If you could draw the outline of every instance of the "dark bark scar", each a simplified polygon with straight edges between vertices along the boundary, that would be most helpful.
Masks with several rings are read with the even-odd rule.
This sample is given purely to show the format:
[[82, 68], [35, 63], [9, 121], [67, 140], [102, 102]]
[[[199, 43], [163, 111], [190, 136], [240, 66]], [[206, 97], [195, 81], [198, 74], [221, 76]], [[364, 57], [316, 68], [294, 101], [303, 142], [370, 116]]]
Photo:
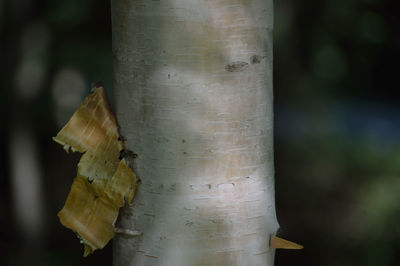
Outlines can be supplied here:
[[253, 55], [250, 60], [251, 60], [252, 65], [253, 64], [257, 64], [261, 63], [262, 59], [266, 58], [266, 56], [254, 55]]
[[238, 62], [233, 62], [225, 66], [225, 70], [227, 70], [229, 72], [239, 72], [243, 71], [248, 68], [249, 64], [246, 62], [240, 61], [236, 61]]
[[122, 149], [120, 152], [119, 160], [120, 158], [120, 160], [125, 159], [130, 159], [132, 160], [137, 158], [139, 156], [132, 151], [127, 149]]
[[[137, 154], [130, 150], [126, 149], [123, 149], [120, 151], [119, 160], [125, 159], [126, 162], [130, 168], [131, 168], [133, 172], [135, 168], [135, 160], [138, 156]], [[135, 173], [137, 180], [137, 184], [140, 184], [141, 182], [141, 178]]]
[[120, 135], [118, 138], [118, 142], [119, 141], [125, 142], [127, 140], [124, 136]]

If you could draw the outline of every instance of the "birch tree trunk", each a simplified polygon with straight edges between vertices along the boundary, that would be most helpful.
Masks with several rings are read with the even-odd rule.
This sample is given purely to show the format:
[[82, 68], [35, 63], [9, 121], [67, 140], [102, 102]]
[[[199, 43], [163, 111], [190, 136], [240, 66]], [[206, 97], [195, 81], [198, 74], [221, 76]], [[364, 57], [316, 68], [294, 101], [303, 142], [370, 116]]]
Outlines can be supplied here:
[[127, 139], [125, 147], [138, 155], [135, 161], [134, 170], [142, 182], [139, 186], [132, 206], [124, 210], [118, 224], [122, 229], [139, 230], [143, 234], [137, 238], [118, 234], [114, 241], [114, 266], [160, 265], [175, 266], [202, 265], [273, 265], [274, 250], [269, 248], [269, 238], [278, 228], [275, 211], [274, 191], [273, 144], [272, 43], [273, 11], [272, 0], [112, 0], [114, 85], [116, 112], [122, 135]]

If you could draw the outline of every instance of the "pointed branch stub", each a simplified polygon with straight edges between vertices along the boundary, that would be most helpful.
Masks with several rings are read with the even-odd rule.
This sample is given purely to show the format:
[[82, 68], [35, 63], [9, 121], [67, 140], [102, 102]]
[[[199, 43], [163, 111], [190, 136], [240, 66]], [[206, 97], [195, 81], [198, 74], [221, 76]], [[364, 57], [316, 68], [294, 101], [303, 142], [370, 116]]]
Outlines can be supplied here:
[[301, 249], [305, 248], [303, 246], [298, 244], [291, 241], [286, 240], [282, 238], [278, 237], [274, 235], [271, 235], [270, 240], [270, 246], [271, 248], [280, 249]]

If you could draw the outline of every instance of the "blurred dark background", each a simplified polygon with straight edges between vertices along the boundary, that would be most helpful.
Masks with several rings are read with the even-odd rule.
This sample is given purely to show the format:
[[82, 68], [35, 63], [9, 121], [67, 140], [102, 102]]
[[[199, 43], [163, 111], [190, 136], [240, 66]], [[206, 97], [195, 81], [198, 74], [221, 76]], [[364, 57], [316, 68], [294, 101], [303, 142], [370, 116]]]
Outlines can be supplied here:
[[[275, 145], [277, 213], [281, 228], [279, 235], [305, 245], [302, 251], [277, 251], [276, 265], [305, 265], [309, 266], [364, 265], [373, 266], [400, 265], [400, 119], [398, 73], [400, 39], [398, 5], [396, 1], [382, 0], [323, 0], [297, 1], [281, 0], [275, 2], [274, 74], [275, 108]], [[0, 0], [0, 195], [0, 265], [112, 265], [112, 244], [86, 258], [82, 258], [83, 248], [73, 233], [60, 225], [56, 214], [62, 207], [75, 174], [79, 154], [65, 154], [62, 148], [51, 140], [89, 91], [91, 82], [102, 80], [112, 96], [111, 33], [109, 1], [80, 0], [22, 0], [8, 1]]]

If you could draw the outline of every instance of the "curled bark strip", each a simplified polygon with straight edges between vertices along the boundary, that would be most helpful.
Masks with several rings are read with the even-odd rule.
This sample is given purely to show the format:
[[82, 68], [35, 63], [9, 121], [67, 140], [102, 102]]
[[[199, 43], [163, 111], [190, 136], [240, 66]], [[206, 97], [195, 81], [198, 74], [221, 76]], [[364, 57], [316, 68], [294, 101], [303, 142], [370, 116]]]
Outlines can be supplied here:
[[84, 245], [84, 257], [96, 250], [102, 248], [114, 237], [114, 224], [118, 216], [119, 209], [126, 203], [131, 203], [136, 188], [137, 178], [124, 159], [119, 160], [120, 153], [123, 148], [123, 143], [119, 137], [117, 122], [112, 112], [102, 83], [98, 82], [92, 85], [92, 94], [87, 96], [66, 125], [53, 139], [64, 147], [67, 152], [70, 150], [84, 153], [79, 161], [77, 176], [73, 183], [65, 204], [63, 208], [58, 214], [61, 223], [66, 227], [76, 232]]

